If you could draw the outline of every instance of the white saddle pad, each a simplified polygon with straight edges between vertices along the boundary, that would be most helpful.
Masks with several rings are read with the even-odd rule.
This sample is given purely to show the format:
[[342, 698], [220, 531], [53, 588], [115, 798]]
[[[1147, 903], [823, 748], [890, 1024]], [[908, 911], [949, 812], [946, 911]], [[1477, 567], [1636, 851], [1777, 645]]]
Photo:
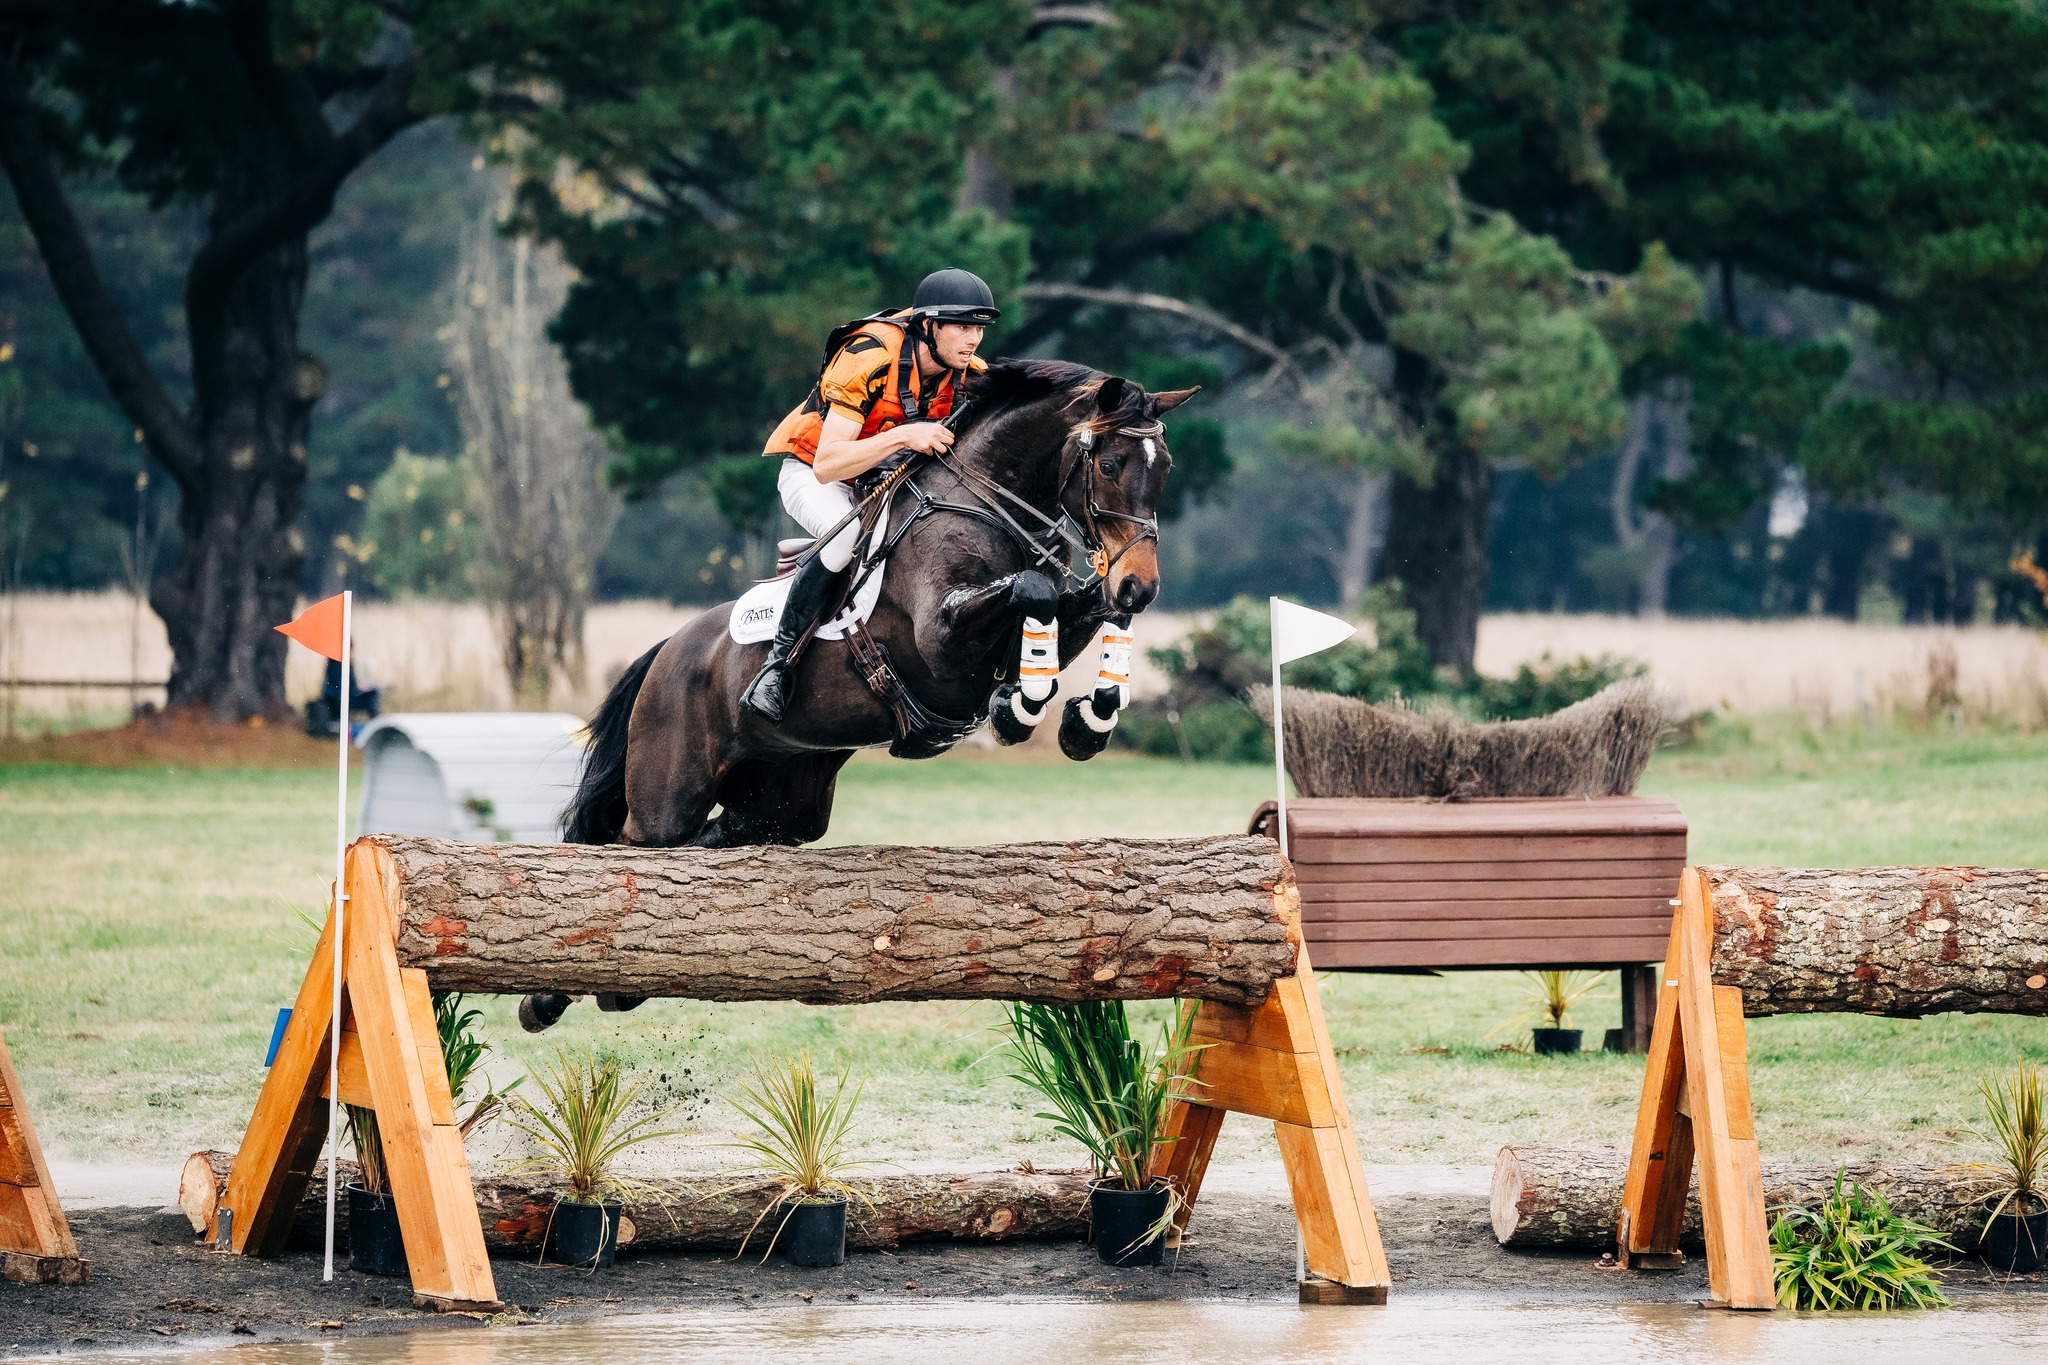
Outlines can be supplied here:
[[[730, 637], [735, 643], [748, 644], [769, 641], [775, 634], [794, 576], [757, 583], [732, 605], [728, 628]], [[885, 561], [868, 574], [845, 609], [818, 629], [815, 639], [840, 640], [852, 624], [868, 621], [880, 597], [887, 565]], [[869, 555], [878, 552], [886, 537], [890, 518], [886, 509], [878, 519], [868, 546]]]

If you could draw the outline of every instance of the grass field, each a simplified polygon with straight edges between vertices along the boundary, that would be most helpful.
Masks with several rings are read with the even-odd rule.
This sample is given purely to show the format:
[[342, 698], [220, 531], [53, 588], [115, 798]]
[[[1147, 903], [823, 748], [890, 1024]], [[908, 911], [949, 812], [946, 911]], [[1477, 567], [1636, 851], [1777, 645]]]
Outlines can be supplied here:
[[[0, 767], [0, 1015], [51, 1147], [84, 1159], [169, 1160], [201, 1144], [233, 1144], [256, 1090], [273, 1012], [293, 993], [311, 934], [292, 912], [319, 907], [331, 857], [328, 771], [90, 769], [49, 766]], [[2048, 841], [2048, 735], [1811, 729], [1790, 720], [1715, 727], [1694, 747], [1659, 754], [1643, 789], [1675, 795], [1690, 815], [1695, 861], [1853, 866], [1883, 863], [2041, 864]], [[543, 1041], [519, 1034], [504, 1000], [485, 1006], [500, 1077], [559, 1043], [617, 1049], [661, 1095], [683, 1100], [691, 1137], [657, 1159], [707, 1168], [731, 1157], [707, 1148], [733, 1132], [718, 1090], [755, 1057], [801, 1045], [870, 1076], [863, 1131], [875, 1153], [892, 1160], [1071, 1161], [994, 1058], [994, 1006], [920, 1005], [839, 1009], [656, 1002], [622, 1017], [580, 1007]], [[1484, 1162], [1502, 1141], [1627, 1134], [1640, 1060], [1600, 1055], [1548, 1060], [1498, 1049], [1523, 1033], [1523, 982], [1513, 974], [1327, 978], [1329, 1016], [1367, 1161]], [[1947, 1140], [1978, 1122], [1972, 1083], [1981, 1067], [2021, 1053], [2048, 1061], [2048, 1020], [1958, 1016], [1910, 1022], [1828, 1016], [1751, 1022], [1756, 1107], [1766, 1151], [1805, 1158], [1948, 1154]], [[833, 842], [937, 842], [1236, 832], [1269, 788], [1269, 770], [1112, 758], [1084, 765], [959, 757], [915, 765], [862, 757], [842, 779]], [[1595, 1037], [1619, 1017], [1612, 984], [1574, 1019]], [[1255, 1123], [1226, 1129], [1225, 1158], [1270, 1144]]]

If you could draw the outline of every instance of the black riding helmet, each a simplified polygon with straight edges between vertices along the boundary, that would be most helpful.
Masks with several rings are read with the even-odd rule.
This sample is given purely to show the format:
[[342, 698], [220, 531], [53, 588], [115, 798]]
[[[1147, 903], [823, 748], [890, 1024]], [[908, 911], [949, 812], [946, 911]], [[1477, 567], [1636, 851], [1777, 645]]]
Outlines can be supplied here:
[[916, 316], [939, 322], [985, 326], [1001, 317], [990, 288], [980, 277], [964, 269], [946, 268], [927, 275], [915, 291], [911, 311]]

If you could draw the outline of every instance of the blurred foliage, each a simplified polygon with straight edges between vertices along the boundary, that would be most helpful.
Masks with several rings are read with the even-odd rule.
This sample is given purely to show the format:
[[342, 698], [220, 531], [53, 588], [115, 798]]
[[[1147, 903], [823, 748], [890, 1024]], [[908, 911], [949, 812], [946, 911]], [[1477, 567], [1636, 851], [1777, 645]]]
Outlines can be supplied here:
[[345, 545], [379, 591], [391, 597], [429, 597], [463, 600], [473, 595], [480, 524], [472, 511], [468, 487], [469, 473], [457, 459], [419, 457], [401, 448], [368, 493], [361, 535]]

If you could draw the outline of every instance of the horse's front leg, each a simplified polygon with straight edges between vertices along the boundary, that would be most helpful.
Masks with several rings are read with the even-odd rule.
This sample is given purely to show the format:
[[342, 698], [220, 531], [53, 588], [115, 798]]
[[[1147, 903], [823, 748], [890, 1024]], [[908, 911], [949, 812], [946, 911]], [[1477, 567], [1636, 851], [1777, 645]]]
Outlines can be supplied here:
[[1049, 577], [1036, 570], [1026, 570], [1007, 576], [983, 588], [956, 590], [941, 604], [941, 622], [949, 636], [961, 638], [987, 637], [1015, 627], [1020, 631], [1016, 676], [1001, 683], [990, 698], [990, 726], [1001, 744], [1024, 742], [1045, 718], [1057, 686], [1059, 666], [1059, 593]]
[[1111, 617], [1101, 625], [1097, 675], [1094, 688], [1086, 695], [1068, 700], [1058, 733], [1062, 752], [1073, 761], [1085, 761], [1102, 752], [1108, 744], [1122, 708], [1129, 704], [1132, 643], [1129, 614]]

